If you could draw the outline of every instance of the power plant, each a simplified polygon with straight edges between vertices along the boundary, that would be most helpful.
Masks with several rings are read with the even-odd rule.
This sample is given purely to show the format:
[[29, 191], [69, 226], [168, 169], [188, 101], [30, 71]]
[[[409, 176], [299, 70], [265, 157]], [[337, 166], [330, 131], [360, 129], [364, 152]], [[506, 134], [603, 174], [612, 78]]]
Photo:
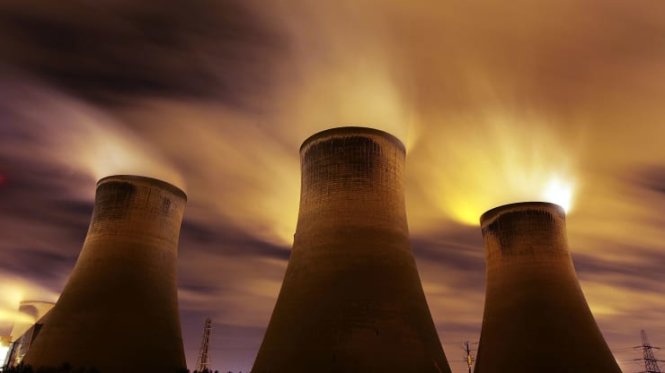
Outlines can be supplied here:
[[60, 297], [23, 361], [35, 368], [60, 366], [65, 362], [76, 368], [93, 367], [102, 373], [176, 372], [186, 367], [178, 311], [176, 281], [176, 262], [180, 227], [186, 202], [186, 194], [173, 185], [152, 178], [122, 175], [103, 178], [98, 182], [93, 214], [87, 235], [77, 262]]
[[562, 208], [554, 204], [541, 202], [527, 202], [500, 206], [487, 212], [481, 216], [481, 225], [486, 251], [486, 297], [481, 334], [474, 373], [588, 372], [621, 372], [594, 319], [578, 282], [567, 242], [565, 223], [565, 213]]
[[[251, 373], [415, 372], [451, 373], [426, 300], [410, 244], [405, 205], [405, 147], [395, 136], [373, 128], [341, 127], [318, 132], [305, 140], [300, 148], [301, 184], [299, 213], [293, 246], [279, 295]], [[0, 337], [0, 347], [7, 350], [7, 368], [25, 364], [36, 370], [60, 367], [67, 364], [75, 369], [93, 368], [100, 373], [183, 372], [186, 368], [177, 299], [176, 270], [179, 237], [187, 196], [182, 190], [161, 180], [141, 176], [119, 175], [99, 179], [90, 225], [79, 258], [57, 303], [22, 301], [19, 311], [30, 315], [36, 323], [15, 324], [11, 335]], [[497, 373], [621, 372], [593, 317], [579, 283], [567, 243], [565, 211], [558, 205], [543, 202], [521, 202], [497, 207], [482, 214], [480, 221], [486, 256], [486, 295], [480, 340], [476, 356], [472, 356], [469, 342], [465, 343], [465, 363], [471, 373]], [[196, 368], [200, 371], [210, 371], [209, 351], [211, 320], [207, 318]], [[651, 346], [642, 331], [644, 362], [648, 371], [659, 371]]]
[[292, 251], [280, 293], [253, 368], [254, 373], [277, 372], [450, 372], [443, 350], [427, 305], [409, 241], [404, 194], [405, 147], [397, 138], [385, 132], [369, 128], [346, 127], [329, 129], [311, 136], [302, 145], [300, 151], [302, 172], [299, 216]]

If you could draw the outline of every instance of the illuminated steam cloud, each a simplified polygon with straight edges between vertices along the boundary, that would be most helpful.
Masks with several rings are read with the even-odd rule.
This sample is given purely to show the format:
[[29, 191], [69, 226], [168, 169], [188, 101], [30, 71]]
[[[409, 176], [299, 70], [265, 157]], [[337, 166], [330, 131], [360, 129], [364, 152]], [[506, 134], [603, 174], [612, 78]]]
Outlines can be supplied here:
[[[0, 151], [0, 157], [29, 159], [38, 157], [68, 171], [73, 174], [85, 175], [94, 181], [106, 176], [116, 174], [133, 174], [150, 175], [181, 186], [185, 183], [178, 173], [160, 156], [159, 151], [110, 116], [93, 107], [45, 86], [28, 81], [24, 82], [4, 75], [0, 95], [4, 98], [0, 108], [2, 116], [11, 118], [6, 138]], [[11, 141], [13, 138], [29, 140], [23, 142]]]
[[477, 226], [479, 217], [484, 211], [502, 204], [524, 201], [543, 201], [557, 203], [569, 212], [573, 204], [573, 199], [577, 178], [574, 147], [564, 142], [552, 129], [552, 124], [534, 115], [525, 115], [521, 117], [510, 112], [498, 110], [478, 115], [447, 119], [445, 124], [455, 129], [454, 132], [443, 130], [421, 141], [412, 158], [428, 158], [427, 162], [412, 161], [412, 167], [421, 175], [431, 174], [430, 187], [422, 189], [443, 213], [462, 223]]

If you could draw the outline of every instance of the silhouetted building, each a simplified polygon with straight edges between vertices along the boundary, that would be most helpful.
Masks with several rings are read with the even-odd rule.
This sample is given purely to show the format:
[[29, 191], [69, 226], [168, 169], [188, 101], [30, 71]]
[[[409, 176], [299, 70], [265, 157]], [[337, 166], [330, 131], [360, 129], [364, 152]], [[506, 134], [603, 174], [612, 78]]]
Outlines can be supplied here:
[[27, 300], [19, 303], [19, 312], [28, 316], [33, 322], [18, 320], [14, 322], [10, 336], [11, 343], [9, 352], [6, 363], [7, 367], [13, 367], [21, 363], [28, 350], [30, 349], [32, 343], [37, 336], [46, 319], [48, 314], [53, 307], [55, 303], [44, 301]]
[[60, 297], [23, 361], [35, 367], [57, 367], [66, 362], [75, 367], [94, 367], [102, 373], [174, 372], [186, 367], [177, 306], [176, 271], [177, 250], [180, 227], [186, 202], [186, 194], [177, 188], [160, 180], [137, 176], [112, 176], [99, 180], [92, 220], [78, 261]]
[[8, 335], [0, 335], [0, 372], [5, 368], [8, 363], [11, 350], [11, 337]]
[[330, 129], [313, 135], [304, 142], [300, 150], [302, 171], [300, 209], [293, 247], [281, 290], [264, 339], [253, 368], [254, 373], [275, 372], [450, 372], [426, 302], [409, 242], [404, 196], [405, 147], [392, 135], [375, 129], [349, 127]]
[[601, 333], [595, 322], [579, 284], [568, 248], [565, 227], [565, 214], [562, 208], [554, 204], [541, 202], [528, 202], [501, 206], [486, 212], [481, 218], [481, 227], [486, 249], [486, 298], [482, 328], [475, 368], [475, 373], [527, 373], [595, 372], [612, 373], [620, 370]]

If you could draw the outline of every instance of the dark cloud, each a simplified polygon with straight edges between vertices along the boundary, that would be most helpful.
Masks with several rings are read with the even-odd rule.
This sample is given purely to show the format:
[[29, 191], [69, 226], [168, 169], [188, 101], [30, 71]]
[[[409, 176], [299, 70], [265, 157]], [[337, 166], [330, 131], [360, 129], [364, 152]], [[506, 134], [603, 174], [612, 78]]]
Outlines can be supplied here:
[[15, 162], [9, 163], [0, 156], [0, 163], [6, 180], [0, 187], [0, 225], [3, 229], [4, 242], [0, 243], [0, 271], [19, 277], [28, 277], [44, 288], [55, 292], [59, 291], [67, 275], [73, 267], [84, 240], [93, 205], [91, 201], [82, 200], [75, 196], [72, 187], [79, 179], [66, 174], [63, 170], [46, 168], [42, 165], [28, 162], [19, 163]]
[[261, 92], [271, 83], [273, 65], [285, 51], [286, 41], [267, 20], [259, 16], [242, 1], [174, 0], [163, 1], [156, 7], [137, 2], [123, 1], [110, 1], [90, 2], [78, 0], [55, 5], [32, 1], [11, 1], [0, 3], [0, 59], [7, 64], [34, 74], [74, 94], [97, 102], [130, 104], [135, 96], [168, 96], [217, 99], [236, 105], [247, 104], [246, 97]]
[[0, 156], [0, 163], [5, 165], [1, 171], [5, 177], [5, 181], [0, 187], [0, 210], [13, 219], [23, 220], [29, 220], [37, 218], [36, 224], [56, 225], [65, 230], [72, 232], [74, 237], [83, 238], [86, 230], [81, 225], [88, 221], [94, 204], [89, 200], [82, 200], [80, 196], [76, 195], [80, 185], [91, 186], [87, 177], [70, 173], [66, 170], [24, 160], [8, 160]]
[[452, 267], [461, 270], [478, 271], [482, 271], [484, 267], [484, 247], [479, 227], [459, 226], [452, 230], [448, 230], [441, 232], [432, 232], [427, 235], [421, 234], [412, 238], [412, 244], [415, 256], [420, 259], [435, 262], [441, 266]]
[[649, 189], [662, 194], [665, 194], [665, 167], [658, 165], [660, 166], [655, 166], [647, 167], [638, 174], [637, 178], [639, 183], [643, 185]]
[[229, 257], [242, 256], [255, 256], [278, 259], [286, 261], [290, 255], [290, 251], [288, 247], [280, 246], [261, 240], [247, 232], [234, 227], [232, 223], [222, 224], [216, 227], [187, 220], [183, 222], [181, 233], [182, 247], [193, 246], [199, 250], [208, 252], [212, 254]]
[[3, 260], [0, 264], [0, 272], [20, 277], [24, 277], [28, 276], [38, 284], [46, 288], [57, 291], [64, 285], [63, 281], [65, 277], [63, 274], [70, 272], [74, 265], [78, 256], [78, 252], [74, 255], [70, 255], [60, 254], [56, 252], [48, 252], [41, 249], [35, 249], [19, 247], [13, 250], [11, 260]]
[[[639, 247], [625, 246], [621, 248], [640, 258], [639, 262], [625, 262], [607, 261], [596, 255], [591, 255], [576, 253], [573, 254], [573, 259], [579, 278], [583, 280], [591, 280], [595, 277], [600, 276], [606, 278], [608, 283], [619, 287], [637, 289], [644, 291], [652, 290], [657, 292], [661, 288], [660, 277], [662, 274], [662, 263], [665, 263], [665, 253]], [[607, 247], [613, 244], [606, 241]]]

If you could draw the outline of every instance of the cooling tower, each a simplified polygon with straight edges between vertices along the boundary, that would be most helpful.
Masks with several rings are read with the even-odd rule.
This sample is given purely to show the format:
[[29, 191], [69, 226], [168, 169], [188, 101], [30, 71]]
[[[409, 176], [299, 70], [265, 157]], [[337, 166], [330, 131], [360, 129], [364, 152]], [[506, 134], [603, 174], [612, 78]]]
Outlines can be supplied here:
[[608, 373], [620, 371], [592, 315], [579, 284], [568, 248], [565, 227], [565, 214], [562, 208], [554, 204], [538, 202], [528, 202], [501, 206], [486, 212], [481, 218], [481, 226], [486, 249], [487, 270], [486, 297], [482, 328], [475, 369], [475, 373], [526, 373], [599, 372]]
[[276, 372], [450, 372], [424, 295], [409, 241], [404, 196], [405, 148], [399, 140], [391, 135], [375, 129], [349, 127], [326, 130], [306, 139], [300, 150], [302, 171], [300, 209], [293, 247], [281, 290], [265, 336], [253, 368], [253, 373]]
[[176, 281], [176, 262], [179, 233], [187, 196], [179, 189], [162, 181], [138, 176], [111, 176], [98, 181], [93, 215], [83, 247], [75, 267], [60, 297], [25, 358], [25, 363], [37, 367], [61, 366], [65, 361], [74, 367], [95, 367], [100, 373], [176, 372], [186, 367], [178, 315]]

